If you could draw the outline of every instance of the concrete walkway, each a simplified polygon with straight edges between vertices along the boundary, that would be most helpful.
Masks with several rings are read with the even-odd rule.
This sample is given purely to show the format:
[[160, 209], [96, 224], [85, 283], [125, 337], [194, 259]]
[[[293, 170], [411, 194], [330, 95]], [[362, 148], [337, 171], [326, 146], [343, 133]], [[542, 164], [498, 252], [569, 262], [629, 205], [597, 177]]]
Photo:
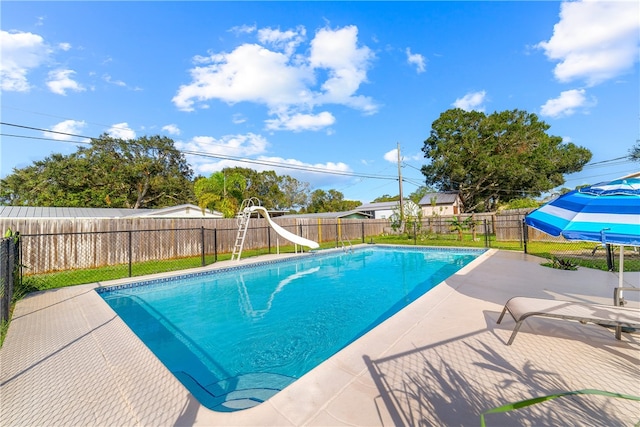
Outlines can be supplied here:
[[[395, 425], [478, 426], [480, 413], [506, 403], [565, 391], [593, 389], [640, 396], [640, 334], [626, 334], [617, 342], [612, 331], [603, 327], [549, 319], [531, 318], [523, 325], [513, 345], [505, 345], [515, 323], [508, 317], [499, 326], [495, 323], [507, 298], [520, 295], [610, 304], [618, 275], [595, 270], [561, 271], [540, 266], [541, 259], [514, 252], [490, 251], [266, 402], [254, 408], [233, 413], [216, 413], [201, 406], [129, 329], [93, 289], [99, 284], [83, 285], [32, 294], [18, 303], [4, 345], [0, 352], [0, 424], [4, 426], [171, 426], [210, 425], [301, 426], [388, 426]], [[590, 395], [565, 397], [508, 413], [487, 415], [487, 425], [563, 425], [630, 426], [640, 421], [640, 401]], [[626, 286], [640, 287], [640, 273], [625, 273]], [[640, 292], [627, 292], [630, 306], [639, 307]]]

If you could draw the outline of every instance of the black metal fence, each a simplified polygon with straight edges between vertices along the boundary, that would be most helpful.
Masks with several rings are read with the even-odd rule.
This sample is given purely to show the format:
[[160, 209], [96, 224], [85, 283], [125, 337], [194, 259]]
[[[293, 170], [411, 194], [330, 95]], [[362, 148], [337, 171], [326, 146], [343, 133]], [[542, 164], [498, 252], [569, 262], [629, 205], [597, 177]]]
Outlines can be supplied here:
[[[71, 285], [96, 282], [206, 266], [217, 261], [230, 258], [238, 230], [236, 221], [216, 223], [216, 228], [199, 227], [189, 228], [167, 228], [25, 234], [20, 236], [20, 245], [14, 249], [20, 256], [15, 262], [17, 270], [7, 267], [3, 269], [19, 272], [21, 278], [19, 294]], [[607, 250], [594, 243], [572, 242], [550, 237], [524, 226], [522, 214], [514, 215], [488, 215], [467, 221], [470, 216], [426, 218], [418, 222], [409, 223], [401, 230], [395, 229], [388, 220], [333, 220], [282, 223], [282, 227], [294, 233], [319, 242], [326, 248], [359, 243], [395, 243], [438, 246], [466, 246], [517, 250], [555, 260], [602, 269], [614, 269], [615, 253], [607, 257]], [[294, 252], [297, 248], [280, 237], [265, 222], [255, 221], [249, 229], [242, 257], [258, 254]], [[627, 268], [633, 268], [637, 253], [625, 252]]]
[[17, 237], [10, 237], [0, 239], [0, 321], [4, 322], [9, 319], [10, 309], [14, 291], [16, 285], [20, 279], [19, 272], [19, 241]]
[[623, 257], [624, 261], [623, 266], [625, 271], [640, 271], [640, 247], [623, 247], [615, 245], [605, 245], [595, 242], [567, 240], [562, 237], [555, 237], [545, 234], [523, 224], [524, 238], [525, 245], [524, 249], [525, 253], [547, 258], [551, 266], [561, 269], [574, 269], [579, 266], [610, 271], [618, 271], [620, 267], [619, 261], [620, 257], [620, 251], [624, 251]]

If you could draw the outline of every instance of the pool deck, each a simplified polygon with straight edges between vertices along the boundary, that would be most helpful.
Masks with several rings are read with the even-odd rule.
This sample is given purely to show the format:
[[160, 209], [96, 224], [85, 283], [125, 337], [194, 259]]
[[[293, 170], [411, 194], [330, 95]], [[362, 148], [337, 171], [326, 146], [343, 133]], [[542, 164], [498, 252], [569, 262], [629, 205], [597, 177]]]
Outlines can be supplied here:
[[[0, 352], [0, 424], [4, 426], [189, 426], [236, 425], [269, 426], [398, 426], [439, 425], [454, 426], [479, 425], [481, 413], [506, 403], [566, 391], [590, 389], [640, 396], [640, 333], [624, 333], [621, 341], [616, 340], [612, 330], [596, 325], [540, 318], [526, 320], [512, 346], [505, 345], [515, 324], [508, 315], [499, 326], [496, 321], [508, 298], [519, 295], [612, 304], [613, 287], [618, 286], [618, 274], [581, 268], [577, 271], [556, 270], [539, 265], [542, 259], [515, 252], [490, 251], [266, 402], [247, 410], [231, 413], [217, 413], [202, 407], [130, 330], [94, 290], [95, 286], [127, 282], [122, 281], [76, 286], [32, 294], [17, 303], [4, 345]], [[487, 426], [516, 425], [564, 425], [631, 426], [640, 421], [640, 402], [597, 395], [583, 395], [559, 398], [515, 411], [486, 415]], [[625, 273], [625, 286], [640, 287], [640, 273]], [[639, 307], [640, 292], [626, 292], [629, 306]], [[229, 262], [220, 262], [206, 269], [230, 266]], [[257, 257], [240, 262], [256, 262]]]

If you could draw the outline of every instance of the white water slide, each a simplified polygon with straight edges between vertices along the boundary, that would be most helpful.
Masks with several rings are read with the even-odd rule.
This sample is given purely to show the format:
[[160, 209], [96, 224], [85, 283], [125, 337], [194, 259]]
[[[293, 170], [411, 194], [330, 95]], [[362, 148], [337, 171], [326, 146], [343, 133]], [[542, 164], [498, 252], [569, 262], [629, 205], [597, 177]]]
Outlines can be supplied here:
[[265, 218], [276, 233], [285, 239], [295, 244], [305, 246], [314, 249], [319, 248], [319, 244], [317, 242], [304, 238], [286, 230], [271, 220], [267, 210], [261, 206], [251, 206], [247, 208], [252, 212], [257, 211]]

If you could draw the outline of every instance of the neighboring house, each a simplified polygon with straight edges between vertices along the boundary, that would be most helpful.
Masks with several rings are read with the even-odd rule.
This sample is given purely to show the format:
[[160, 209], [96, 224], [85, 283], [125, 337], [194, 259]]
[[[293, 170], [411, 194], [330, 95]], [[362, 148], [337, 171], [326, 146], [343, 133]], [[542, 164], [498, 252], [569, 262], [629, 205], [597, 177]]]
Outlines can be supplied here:
[[424, 218], [439, 215], [437, 216], [446, 215], [456, 215], [462, 213], [462, 202], [459, 195], [459, 192], [455, 191], [449, 191], [445, 192], [429, 193], [424, 195], [419, 204], [422, 210], [422, 214]]
[[59, 218], [139, 218], [143, 217], [160, 218], [223, 218], [223, 214], [219, 212], [207, 210], [203, 213], [201, 208], [192, 204], [184, 204], [172, 207], [157, 209], [131, 209], [109, 208], [88, 208], [66, 207], [36, 207], [14, 206], [0, 206], [0, 217], [5, 218], [32, 219]]
[[329, 212], [317, 213], [295, 214], [291, 214], [283, 215], [282, 218], [301, 218], [334, 219], [369, 219], [372, 217], [367, 213], [363, 212], [359, 210], [354, 210], [342, 212]]
[[368, 214], [371, 218], [376, 219], [388, 219], [394, 214], [394, 210], [397, 210], [399, 203], [398, 201], [392, 201], [390, 202], [377, 202], [365, 204], [358, 206], [357, 209], [359, 211]]
[[[377, 202], [365, 204], [358, 207], [357, 210], [368, 214], [375, 219], [389, 219], [398, 213], [399, 201], [392, 201], [388, 202]], [[405, 217], [406, 216], [416, 217], [420, 209], [419, 206], [409, 199], [404, 199], [403, 204]]]

